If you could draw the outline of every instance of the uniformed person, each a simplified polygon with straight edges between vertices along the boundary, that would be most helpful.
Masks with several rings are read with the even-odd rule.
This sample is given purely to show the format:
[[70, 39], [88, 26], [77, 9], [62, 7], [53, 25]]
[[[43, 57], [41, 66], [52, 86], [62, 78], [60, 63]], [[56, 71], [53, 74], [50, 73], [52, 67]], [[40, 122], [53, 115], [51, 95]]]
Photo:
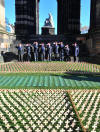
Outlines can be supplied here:
[[65, 59], [66, 61], [70, 61], [70, 49], [68, 44], [67, 43], [64, 49], [65, 49]]
[[79, 45], [78, 47], [77, 43], [75, 43], [75, 61], [78, 62], [79, 60]]
[[59, 60], [58, 59], [59, 51], [59, 47], [57, 42], [55, 42], [54, 45], [54, 51], [55, 61]]
[[31, 59], [31, 48], [30, 44], [26, 44], [27, 57], [27, 61], [30, 61]]
[[34, 61], [38, 61], [38, 50], [39, 46], [38, 48], [38, 42], [34, 42], [33, 46], [34, 48]]
[[45, 59], [45, 47], [43, 42], [41, 45], [41, 60], [44, 61]]
[[64, 46], [63, 42], [60, 42], [59, 52], [60, 56], [60, 61], [63, 61], [64, 59]]
[[50, 43], [48, 43], [47, 46], [47, 55], [48, 61], [51, 61], [52, 53], [52, 47]]
[[17, 46], [18, 52], [18, 61], [23, 61], [24, 49], [23, 45], [21, 43]]

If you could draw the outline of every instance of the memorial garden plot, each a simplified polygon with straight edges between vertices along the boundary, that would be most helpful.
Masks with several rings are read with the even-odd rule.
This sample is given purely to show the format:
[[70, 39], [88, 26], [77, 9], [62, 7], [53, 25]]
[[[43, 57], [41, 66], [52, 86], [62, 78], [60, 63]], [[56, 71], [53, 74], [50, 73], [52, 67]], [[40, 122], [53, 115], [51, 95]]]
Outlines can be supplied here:
[[10, 63], [0, 64], [0, 132], [84, 132], [88, 131], [93, 132], [100, 132], [100, 65], [86, 63], [58, 62], [23, 62], [17, 63]]
[[4, 64], [0, 64], [0, 72], [16, 72], [14, 73], [19, 72], [72, 72], [87, 73], [99, 73], [100, 71], [100, 66], [95, 64], [85, 63], [86, 62], [82, 63], [64, 62], [38, 62], [32, 63], [28, 62], [20, 63], [22, 62], [19, 62], [15, 63], [10, 63]]
[[71, 131], [78, 132], [83, 131], [83, 129], [81, 125], [73, 107], [70, 100], [68, 93], [63, 91], [57, 90], [56, 91], [50, 90], [32, 90], [28, 91], [21, 90], [23, 91], [17, 90], [5, 90], [0, 92], [0, 130], [10, 131], [16, 131], [25, 132], [23, 131], [30, 132], [34, 131], [39, 132], [60, 132]]
[[72, 99], [75, 104], [77, 110], [79, 114], [83, 124], [85, 128], [91, 132], [99, 132], [100, 130], [100, 91], [92, 90], [91, 91], [85, 90], [81, 91], [83, 90], [76, 90], [71, 92]]
[[65, 131], [72, 132], [83, 132], [87, 130], [88, 131], [95, 132], [93, 131], [99, 132], [100, 128], [100, 91], [94, 90], [89, 91], [87, 90], [81, 91], [83, 90], [67, 90], [69, 91], [63, 90], [45, 90], [41, 89], [27, 90], [16, 90], [12, 89], [12, 90], [5, 89], [0, 91], [0, 130], [6, 132], [4, 131], [15, 132], [13, 131], [25, 132], [23, 131], [29, 132], [36, 131], [36, 132], [40, 131], [47, 132], [67, 132]]

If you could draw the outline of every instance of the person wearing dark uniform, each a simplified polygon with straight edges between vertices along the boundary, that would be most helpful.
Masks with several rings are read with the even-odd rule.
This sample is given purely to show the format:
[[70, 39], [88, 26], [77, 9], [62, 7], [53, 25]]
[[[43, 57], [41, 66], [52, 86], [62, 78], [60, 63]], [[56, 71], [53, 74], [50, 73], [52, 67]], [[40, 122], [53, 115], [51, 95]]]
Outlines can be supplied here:
[[59, 60], [58, 59], [59, 49], [59, 47], [56, 41], [54, 44], [54, 51], [55, 61]]
[[78, 62], [79, 60], [79, 45], [78, 47], [77, 43], [75, 43], [75, 61]]
[[43, 42], [41, 45], [41, 60], [44, 61], [45, 59], [45, 47]]
[[65, 47], [65, 59], [66, 61], [70, 61], [70, 49], [68, 43]]
[[64, 59], [64, 45], [62, 41], [60, 44], [59, 53], [60, 51], [60, 61], [63, 61]]
[[23, 44], [19, 44], [17, 47], [18, 51], [18, 61], [23, 61], [24, 49], [22, 45]]
[[70, 56], [71, 62], [74, 62], [75, 52], [74, 44], [71, 44], [70, 47]]
[[34, 48], [34, 61], [38, 61], [38, 42], [35, 42], [33, 46]]
[[26, 44], [27, 57], [27, 61], [30, 61], [31, 59], [31, 46], [28, 44]]
[[52, 51], [52, 47], [50, 43], [48, 43], [47, 46], [47, 53], [48, 61], [51, 61]]

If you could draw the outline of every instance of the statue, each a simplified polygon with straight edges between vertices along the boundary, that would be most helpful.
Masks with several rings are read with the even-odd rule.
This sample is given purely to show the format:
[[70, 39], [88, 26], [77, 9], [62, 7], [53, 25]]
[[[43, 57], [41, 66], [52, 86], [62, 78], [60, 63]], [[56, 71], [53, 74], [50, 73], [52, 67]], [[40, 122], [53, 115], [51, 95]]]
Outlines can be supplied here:
[[55, 30], [53, 21], [53, 17], [52, 17], [51, 13], [49, 13], [49, 17], [47, 18], [46, 19], [44, 23], [44, 26], [42, 28], [42, 35], [54, 35], [55, 34]]
[[54, 28], [53, 18], [50, 12], [49, 14], [49, 18], [46, 18], [44, 25], [45, 27], [49, 27]]

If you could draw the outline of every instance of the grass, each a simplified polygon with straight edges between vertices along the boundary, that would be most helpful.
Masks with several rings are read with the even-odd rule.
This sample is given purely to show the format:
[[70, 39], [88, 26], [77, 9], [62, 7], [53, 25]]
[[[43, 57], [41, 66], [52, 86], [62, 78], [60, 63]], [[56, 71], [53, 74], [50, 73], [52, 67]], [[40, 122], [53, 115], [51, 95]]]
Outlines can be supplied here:
[[19, 73], [15, 74], [16, 73], [12, 74], [1, 74], [0, 77], [0, 88], [3, 89], [5, 88], [10, 89], [14, 89], [12, 88], [18, 89], [16, 88], [25, 89], [29, 89], [33, 88], [32, 89], [36, 88], [40, 89], [42, 88], [49, 89], [47, 88], [52, 89], [60, 89], [58, 88], [63, 89], [100, 89], [100, 76], [94, 75], [93, 76], [87, 75], [81, 76], [83, 75], [78, 75], [62, 74], [64, 73], [58, 74], [49, 74], [51, 73], [43, 74], [45, 73], [39, 74], [41, 73], [35, 74], [37, 73], [33, 74], [30, 73], [26, 74], [27, 73], [23, 74], [24, 73], [17, 74]]

